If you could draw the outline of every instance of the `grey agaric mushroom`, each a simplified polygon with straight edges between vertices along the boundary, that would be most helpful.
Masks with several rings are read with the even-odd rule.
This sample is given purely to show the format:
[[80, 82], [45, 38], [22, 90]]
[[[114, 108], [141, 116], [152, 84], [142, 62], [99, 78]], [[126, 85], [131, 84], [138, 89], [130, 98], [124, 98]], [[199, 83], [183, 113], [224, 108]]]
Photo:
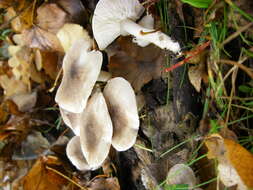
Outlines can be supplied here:
[[81, 128], [80, 124], [82, 113], [72, 113], [65, 110], [60, 107], [60, 113], [62, 118], [64, 122], [68, 127], [72, 129], [72, 130], [76, 136], [80, 136], [80, 128]]
[[84, 109], [86, 105], [88, 98], [92, 91], [94, 85], [99, 75], [102, 64], [102, 53], [98, 51], [92, 50], [94, 51], [89, 51], [90, 46], [90, 42], [81, 39], [76, 41], [68, 51], [65, 56], [63, 60], [63, 78], [61, 83], [57, 91], [56, 95], [55, 100], [59, 105], [63, 109], [73, 113], [81, 113]]
[[120, 151], [124, 151], [132, 147], [135, 143], [139, 127], [139, 120], [135, 95], [134, 91], [129, 82], [124, 79], [125, 78], [117, 77], [108, 81], [105, 87], [103, 92], [113, 124], [113, 130], [112, 145], [116, 150]]
[[167, 176], [167, 183], [172, 185], [181, 184], [187, 184], [189, 187], [189, 189], [194, 189], [192, 188], [196, 185], [196, 181], [197, 181], [194, 173], [192, 169], [188, 166], [184, 164], [177, 164], [170, 168], [170, 169]]
[[172, 41], [170, 37], [163, 33], [159, 31], [154, 31], [153, 29], [149, 29], [135, 23], [136, 20], [141, 16], [144, 11], [144, 7], [140, 4], [138, 0], [100, 0], [97, 4], [94, 13], [92, 24], [93, 33], [96, 40], [100, 49], [104, 49], [113, 41], [120, 35], [133, 35], [136, 39], [145, 41], [150, 42], [163, 49], [167, 49], [177, 53], [180, 51], [180, 47], [179, 43]]
[[113, 130], [112, 123], [107, 107], [104, 97], [102, 92], [95, 92], [91, 97], [88, 102], [87, 106], [84, 111], [82, 115], [82, 125], [80, 131], [80, 135], [81, 147], [83, 154], [86, 159], [89, 166], [94, 167], [100, 166], [106, 158], [109, 152], [111, 144]]
[[[80, 137], [78, 136], [74, 136], [68, 143], [66, 149], [66, 154], [69, 159], [74, 166], [79, 170], [87, 171], [93, 169], [90, 167], [85, 159], [81, 150], [80, 141]], [[95, 169], [97, 168], [92, 168]]]

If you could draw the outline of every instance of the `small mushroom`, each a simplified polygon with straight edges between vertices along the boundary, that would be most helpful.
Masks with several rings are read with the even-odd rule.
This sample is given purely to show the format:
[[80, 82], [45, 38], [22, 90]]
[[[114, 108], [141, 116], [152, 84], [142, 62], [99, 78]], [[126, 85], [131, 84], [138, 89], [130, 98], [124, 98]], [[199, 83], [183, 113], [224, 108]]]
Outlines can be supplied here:
[[[71, 162], [78, 170], [82, 170], [87, 171], [92, 169], [88, 164], [83, 155], [81, 149], [80, 144], [80, 140], [79, 136], [74, 136], [68, 143], [66, 149], [66, 154], [69, 159]], [[92, 168], [95, 169], [97, 168]]]
[[170, 168], [170, 169], [167, 176], [167, 183], [172, 185], [181, 184], [187, 184], [189, 187], [189, 189], [193, 189], [193, 188], [196, 184], [196, 178], [194, 173], [190, 167], [184, 164], [177, 164]]
[[100, 70], [102, 65], [102, 53], [98, 51], [92, 50], [94, 51], [89, 51], [90, 43], [87, 41], [81, 39], [76, 41], [68, 51], [65, 56], [63, 60], [63, 76], [62, 81], [57, 91], [56, 95], [55, 100], [59, 105], [63, 109], [73, 113], [81, 113], [84, 109], [86, 105], [88, 98], [92, 91], [94, 85], [99, 75]]
[[93, 168], [102, 165], [108, 154], [110, 149], [112, 139], [112, 135], [113, 131], [112, 123], [107, 107], [104, 97], [102, 92], [95, 92], [91, 97], [88, 102], [87, 106], [84, 111], [82, 115], [82, 122], [80, 131], [80, 135], [81, 147], [83, 154], [86, 159], [88, 164]]
[[135, 94], [133, 89], [128, 81], [121, 77], [117, 77], [108, 81], [105, 87], [103, 92], [109, 111], [112, 120], [113, 126], [113, 130], [112, 145], [116, 150], [120, 151], [124, 151], [132, 147], [135, 143], [139, 127], [139, 120], [136, 101]]
[[101, 50], [105, 49], [106, 47], [120, 35], [132, 35], [139, 40], [150, 42], [163, 49], [167, 49], [177, 53], [180, 51], [180, 46], [178, 42], [173, 42], [170, 37], [159, 31], [155, 31], [152, 29], [148, 29], [134, 22], [141, 16], [144, 11], [144, 7], [140, 4], [138, 0], [100, 0], [97, 4], [94, 13], [92, 24], [93, 33], [98, 45]]

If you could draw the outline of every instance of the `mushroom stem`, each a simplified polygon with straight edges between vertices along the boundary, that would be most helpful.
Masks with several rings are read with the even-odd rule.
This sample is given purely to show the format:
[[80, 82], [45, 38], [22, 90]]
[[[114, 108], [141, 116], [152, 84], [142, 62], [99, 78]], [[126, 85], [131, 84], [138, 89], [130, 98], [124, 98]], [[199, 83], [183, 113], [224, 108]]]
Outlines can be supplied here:
[[121, 22], [122, 33], [125, 32], [126, 32], [134, 36], [139, 39], [143, 40], [148, 41], [163, 49], [167, 49], [172, 51], [175, 53], [179, 53], [180, 51], [180, 46], [178, 42], [174, 42], [170, 37], [163, 33], [159, 31], [155, 31], [151, 29], [148, 29], [137, 24], [131, 20], [130, 19], [126, 19]]

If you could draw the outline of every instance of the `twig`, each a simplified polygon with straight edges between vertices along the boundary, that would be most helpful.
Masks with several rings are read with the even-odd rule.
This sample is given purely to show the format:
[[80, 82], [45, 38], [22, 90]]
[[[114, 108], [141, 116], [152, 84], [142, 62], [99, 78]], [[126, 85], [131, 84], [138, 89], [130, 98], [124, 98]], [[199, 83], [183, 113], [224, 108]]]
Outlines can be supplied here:
[[48, 91], [51, 92], [53, 92], [55, 88], [57, 85], [57, 83], [60, 77], [63, 70], [62, 67], [61, 68], [57, 75], [53, 85]]
[[210, 45], [210, 41], [209, 41], [205, 43], [200, 45], [201, 46], [199, 46], [194, 50], [188, 53], [190, 53], [190, 56], [181, 61], [170, 67], [165, 69], [165, 72], [169, 72], [173, 70], [187, 62], [198, 54], [202, 51], [207, 47]]
[[238, 30], [232, 34], [220, 44], [220, 47], [222, 47], [229, 42], [234, 39], [238, 36], [243, 32], [245, 31], [252, 26], [253, 26], [253, 22], [250, 22], [250, 23], [242, 27]]
[[242, 70], [248, 74], [251, 78], [252, 80], [253, 78], [253, 72], [250, 71], [250, 68], [247, 67], [242, 64], [240, 64], [246, 60], [246, 58], [244, 58], [242, 62], [241, 60], [240, 63], [235, 61], [222, 59], [219, 60], [218, 63], [223, 63], [237, 66]]

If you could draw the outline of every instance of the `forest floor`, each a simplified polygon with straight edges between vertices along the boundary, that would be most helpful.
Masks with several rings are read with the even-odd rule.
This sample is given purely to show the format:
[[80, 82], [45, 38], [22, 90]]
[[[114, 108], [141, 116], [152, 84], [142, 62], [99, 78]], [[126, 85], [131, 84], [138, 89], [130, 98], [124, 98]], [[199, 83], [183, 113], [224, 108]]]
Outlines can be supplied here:
[[[98, 0], [0, 0], [0, 190], [78, 190], [120, 190], [186, 190], [190, 189], [217, 190], [242, 190], [253, 189], [253, 4], [252, 0], [139, 0], [145, 8], [143, 15], [151, 14], [155, 22], [154, 29], [165, 33], [181, 46], [181, 54], [176, 54], [167, 50], [163, 50], [152, 44], [142, 48], [133, 42], [131, 36], [119, 37], [103, 51], [102, 72], [112, 77], [122, 77], [131, 83], [136, 96], [140, 125], [136, 142], [131, 149], [120, 152], [111, 147], [109, 154], [100, 168], [92, 171], [79, 171], [66, 156], [66, 146], [74, 134], [63, 120], [55, 96], [62, 79], [62, 62], [66, 52], [63, 43], [58, 34], [65, 27], [66, 33], [63, 40], [66, 44], [75, 38], [80, 28], [85, 29], [92, 38], [92, 18]], [[96, 88], [104, 88], [106, 81], [96, 83]], [[99, 50], [94, 39], [92, 48]]]

